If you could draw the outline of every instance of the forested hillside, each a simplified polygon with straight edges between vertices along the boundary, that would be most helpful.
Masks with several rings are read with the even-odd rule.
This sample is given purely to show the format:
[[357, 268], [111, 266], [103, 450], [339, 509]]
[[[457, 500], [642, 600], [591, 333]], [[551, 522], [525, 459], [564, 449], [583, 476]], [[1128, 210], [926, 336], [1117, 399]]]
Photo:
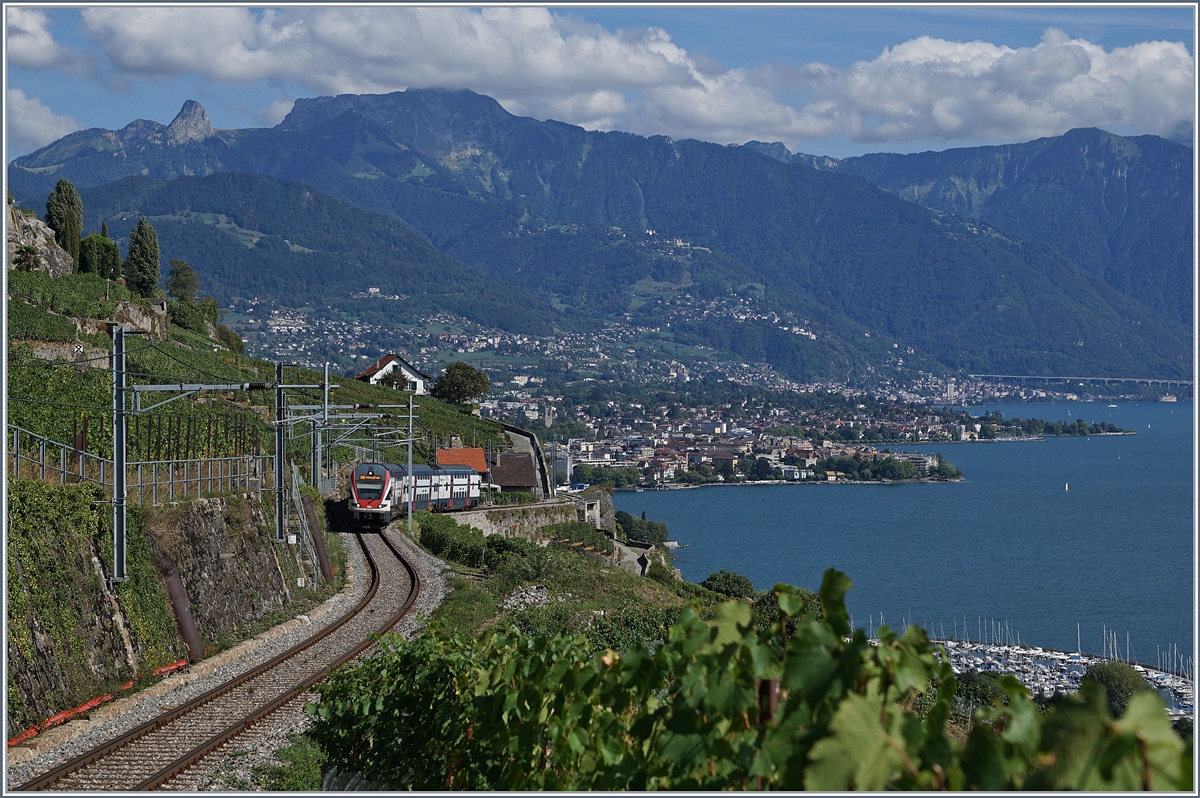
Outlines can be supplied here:
[[1192, 319], [1193, 254], [1192, 153], [1189, 147], [1155, 136], [1122, 137], [1093, 128], [1072, 130], [1062, 136], [1009, 145], [955, 149], [906, 155], [879, 153], [837, 160], [790, 153], [783, 145], [752, 142], [746, 146], [788, 163], [865, 177], [884, 188], [926, 206], [982, 219], [1013, 235], [1047, 242], [1094, 276], [1174, 320], [1190, 326]]
[[446, 310], [501, 328], [532, 333], [548, 332], [547, 308], [511, 284], [489, 277], [432, 247], [393, 218], [352, 207], [301, 184], [251, 174], [227, 173], [167, 180], [133, 177], [81, 192], [86, 210], [85, 226], [92, 228], [104, 221], [115, 231], [122, 230], [142, 215], [153, 221], [164, 250], [188, 261], [202, 277], [206, 288], [227, 302], [231, 297], [268, 297], [299, 304], [336, 302], [375, 285], [384, 293], [406, 295], [404, 310], [408, 315]]
[[[559, 309], [558, 324], [572, 325], [627, 313], [646, 324], [668, 324], [670, 308], [725, 296], [757, 295], [769, 311], [764, 317], [707, 322], [699, 312], [675, 323], [676, 334], [776, 366], [794, 377], [832, 376], [880, 365], [890, 350], [931, 357], [942, 368], [980, 372], [1181, 376], [1190, 372], [1191, 348], [1188, 328], [1121, 294], [1050, 247], [956, 214], [925, 209], [859, 177], [792, 166], [748, 148], [585, 131], [575, 126], [512, 116], [491, 99], [468, 91], [410, 91], [384, 95], [346, 95], [298, 101], [286, 120], [272, 130], [220, 131], [178, 147], [131, 130], [82, 132], [16, 161], [9, 171], [15, 185], [28, 187], [52, 174], [98, 181], [117, 141], [139, 141], [123, 148], [129, 167], [169, 179], [189, 169], [251, 171], [294, 179], [351, 204], [399, 217], [443, 251], [500, 280], [480, 303], [455, 292], [465, 283], [453, 269], [438, 296], [422, 300], [536, 330], [544, 318], [510, 284]], [[278, 213], [257, 210], [266, 197], [238, 198], [251, 184], [233, 181], [234, 194], [211, 191], [190, 206], [192, 187], [169, 193], [122, 184], [103, 189], [111, 202], [86, 194], [94, 213], [144, 213], [191, 257], [212, 252], [213, 287], [223, 292], [263, 291], [285, 272], [303, 297], [328, 293], [336, 286], [357, 286], [366, 273], [384, 273], [407, 295], [413, 282], [387, 270], [391, 258], [415, 258], [420, 249], [370, 214], [370, 237], [356, 234], [318, 242], [310, 224], [329, 226], [293, 193], [279, 207], [308, 221], [283, 227]], [[195, 219], [184, 213], [235, 215], [243, 244], [213, 237], [226, 223]], [[823, 334], [813, 339], [778, 333], [791, 324], [817, 328]], [[335, 269], [331, 261], [334, 245], [351, 247]], [[404, 274], [426, 275], [416, 261], [405, 261]], [[203, 180], [179, 178], [186, 187]]]

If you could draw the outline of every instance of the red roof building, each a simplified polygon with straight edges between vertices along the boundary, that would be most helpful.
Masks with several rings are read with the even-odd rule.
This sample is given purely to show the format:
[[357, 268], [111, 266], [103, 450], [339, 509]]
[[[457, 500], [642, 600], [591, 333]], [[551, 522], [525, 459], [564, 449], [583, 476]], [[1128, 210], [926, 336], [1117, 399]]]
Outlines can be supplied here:
[[453, 448], [451, 449], [437, 449], [436, 456], [438, 465], [463, 465], [471, 467], [480, 474], [484, 474], [488, 471], [484, 448]]

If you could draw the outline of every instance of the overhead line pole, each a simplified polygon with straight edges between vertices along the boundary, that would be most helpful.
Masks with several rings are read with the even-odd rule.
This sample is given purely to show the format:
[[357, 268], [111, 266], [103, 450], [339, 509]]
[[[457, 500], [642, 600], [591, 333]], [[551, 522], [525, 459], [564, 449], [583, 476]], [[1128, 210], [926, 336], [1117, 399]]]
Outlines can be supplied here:
[[413, 476], [412, 466], [413, 428], [413, 394], [410, 392], [408, 406], [408, 444], [407, 448], [408, 458], [407, 471], [408, 499], [407, 525], [410, 539], [413, 533], [414, 487], [415, 480]]
[[111, 323], [110, 328], [113, 344], [113, 455], [114, 459], [113, 470], [113, 561], [112, 582], [127, 582], [126, 563], [126, 444], [125, 405], [126, 372], [125, 363], [125, 330], [121, 324]]
[[286, 447], [285, 402], [283, 382], [283, 362], [276, 362], [276, 434], [275, 473], [276, 543], [283, 543], [286, 539], [285, 529], [284, 474], [285, 451]]

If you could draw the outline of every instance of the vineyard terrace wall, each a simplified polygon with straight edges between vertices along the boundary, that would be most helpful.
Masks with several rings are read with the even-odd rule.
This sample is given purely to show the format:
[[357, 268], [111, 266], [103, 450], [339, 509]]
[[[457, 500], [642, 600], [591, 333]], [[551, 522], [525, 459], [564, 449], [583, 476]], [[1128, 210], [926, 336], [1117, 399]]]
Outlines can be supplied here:
[[454, 513], [456, 523], [480, 529], [485, 536], [497, 534], [509, 537], [520, 537], [537, 540], [541, 528], [549, 525], [574, 521], [590, 522], [598, 529], [614, 531], [616, 526], [612, 502], [608, 493], [602, 490], [596, 490], [583, 495], [546, 501], [539, 504], [490, 507]]
[[[12, 734], [53, 715], [187, 656], [162, 578], [167, 561], [174, 564], [187, 591], [190, 607], [207, 656], [313, 605], [344, 580], [344, 562], [333, 584], [314, 591], [308, 564], [300, 561], [298, 545], [276, 545], [257, 495], [199, 499], [149, 513], [130, 505], [126, 552], [129, 581], [111, 586], [106, 582], [112, 562], [111, 507], [92, 485], [55, 486], [27, 478], [9, 482], [8, 583], [8, 695], [7, 730]], [[307, 575], [304, 588], [297, 587], [297, 578]]]

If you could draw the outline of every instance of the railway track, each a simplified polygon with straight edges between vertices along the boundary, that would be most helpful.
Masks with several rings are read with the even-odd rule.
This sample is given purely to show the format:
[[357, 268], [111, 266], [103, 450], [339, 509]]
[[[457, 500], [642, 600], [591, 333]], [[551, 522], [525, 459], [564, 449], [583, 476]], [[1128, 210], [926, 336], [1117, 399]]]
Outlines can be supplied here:
[[386, 632], [409, 611], [421, 591], [418, 573], [386, 535], [358, 535], [358, 539], [371, 569], [371, 588], [349, 615], [269, 661], [163, 715], [12, 789], [16, 791], [102, 791], [151, 790], [167, 783], [209, 754], [269, 715], [296, 701], [333, 668], [360, 655], [372, 644], [368, 635]]

